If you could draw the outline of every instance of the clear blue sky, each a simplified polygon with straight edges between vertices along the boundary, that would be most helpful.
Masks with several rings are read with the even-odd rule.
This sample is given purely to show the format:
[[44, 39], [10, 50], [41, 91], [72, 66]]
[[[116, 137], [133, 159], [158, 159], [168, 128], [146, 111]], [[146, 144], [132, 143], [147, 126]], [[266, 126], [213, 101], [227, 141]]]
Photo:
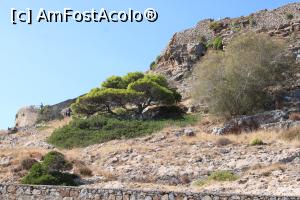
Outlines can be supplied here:
[[[0, 103], [0, 128], [6, 128], [13, 125], [15, 114], [19, 108], [25, 105], [53, 104], [82, 94], [97, 86], [106, 78], [111, 75], [121, 75], [131, 71], [143, 71], [147, 70], [151, 61], [163, 50], [174, 33], [193, 26], [200, 20], [206, 18], [213, 18], [236, 17], [266, 8], [271, 9], [293, 1], [285, 0], [211, 0], [207, 1], [193, 0], [90, 0], [0, 0], [0, 77], [0, 90], [1, 94]], [[10, 22], [10, 8], [16, 8], [20, 9], [31, 8], [36, 12], [40, 7], [49, 10], [63, 10], [63, 8], [70, 8], [84, 10], [93, 8], [98, 9], [103, 7], [112, 10], [126, 10], [130, 7], [141, 11], [149, 7], [155, 8], [159, 14], [159, 20], [155, 23], [115, 23], [111, 24], [95, 23], [44, 24], [22, 25], [13, 26]]]

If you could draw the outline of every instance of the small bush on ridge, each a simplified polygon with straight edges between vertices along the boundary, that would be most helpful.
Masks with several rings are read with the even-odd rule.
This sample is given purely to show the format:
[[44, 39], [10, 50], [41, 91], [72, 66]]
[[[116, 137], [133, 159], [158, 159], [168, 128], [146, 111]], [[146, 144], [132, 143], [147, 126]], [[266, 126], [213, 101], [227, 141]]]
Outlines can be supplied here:
[[290, 20], [294, 18], [294, 15], [291, 13], [286, 13], [285, 17], [286, 15], [286, 19]]
[[70, 163], [64, 159], [64, 155], [60, 153], [55, 151], [52, 151], [45, 155], [41, 163], [36, 163], [30, 168], [29, 172], [21, 181], [22, 184], [45, 185], [59, 185], [74, 186], [78, 184], [74, 180], [79, 177], [78, 176], [64, 172], [64, 171], [72, 168]]
[[208, 184], [214, 181], [220, 182], [229, 181], [235, 181], [239, 179], [239, 176], [238, 176], [231, 172], [227, 171], [217, 171], [212, 173], [205, 179], [199, 180], [195, 182], [195, 185], [200, 187]]
[[252, 140], [250, 144], [252, 146], [258, 146], [266, 144], [260, 139], [256, 138], [257, 139]]
[[221, 30], [223, 26], [223, 23], [221, 22], [215, 21], [210, 23], [209, 28], [215, 32], [217, 32]]

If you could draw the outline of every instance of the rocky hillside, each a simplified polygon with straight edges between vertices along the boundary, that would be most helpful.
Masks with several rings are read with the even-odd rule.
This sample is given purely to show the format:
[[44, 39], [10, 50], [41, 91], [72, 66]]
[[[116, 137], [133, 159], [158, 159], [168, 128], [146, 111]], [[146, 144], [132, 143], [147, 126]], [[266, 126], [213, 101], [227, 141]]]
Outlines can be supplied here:
[[[55, 129], [69, 123], [70, 119], [60, 121], [52, 121], [44, 127], [34, 128], [16, 134], [2, 135], [0, 142], [0, 182], [18, 184], [20, 180], [27, 172], [22, 167], [22, 163], [29, 158], [40, 161], [43, 155], [53, 149], [61, 151], [75, 165], [73, 171], [78, 174], [81, 169], [92, 169], [92, 176], [81, 176], [82, 187], [139, 189], [185, 191], [256, 194], [283, 195], [299, 195], [300, 171], [300, 158], [299, 141], [284, 140], [285, 132], [261, 131], [250, 134], [218, 136], [201, 132], [208, 121], [212, 119], [204, 119], [197, 125], [183, 128], [175, 127], [169, 127], [153, 135], [134, 139], [118, 140], [70, 150], [57, 149], [45, 141]], [[223, 170], [229, 171], [238, 176], [232, 181], [209, 181], [210, 174]], [[253, 143], [258, 137], [264, 143]]]
[[[257, 114], [252, 116], [245, 116], [229, 121], [224, 124], [224, 120], [210, 115], [202, 115], [199, 120], [192, 125], [184, 126], [169, 125], [151, 135], [135, 138], [117, 139], [99, 144], [99, 140], [86, 147], [80, 147], [72, 149], [59, 149], [47, 142], [53, 131], [70, 123], [73, 118], [67, 117], [60, 120], [52, 120], [36, 125], [39, 118], [50, 119], [54, 116], [62, 116], [70, 112], [69, 108], [75, 99], [68, 100], [52, 106], [38, 107], [31, 106], [20, 109], [16, 116], [16, 128], [10, 132], [0, 132], [0, 182], [16, 184], [20, 183], [21, 178], [28, 173], [25, 164], [30, 160], [41, 161], [44, 155], [51, 150], [56, 150], [62, 152], [74, 166], [71, 173], [80, 174], [80, 187], [145, 189], [156, 190], [188, 191], [282, 195], [300, 195], [300, 136], [300, 84], [295, 83], [293, 88], [284, 92], [283, 104], [280, 109]], [[287, 40], [290, 44], [288, 51], [297, 55], [295, 61], [300, 63], [300, 3], [295, 3], [270, 11], [264, 10], [245, 17], [215, 21], [209, 19], [201, 21], [193, 28], [175, 34], [167, 47], [152, 66], [152, 72], [165, 75], [174, 86], [178, 87], [185, 99], [189, 100], [193, 77], [193, 70], [202, 57], [206, 55], [207, 48], [205, 44], [216, 37], [221, 37], [225, 50], [227, 45], [233, 37], [246, 31], [263, 32], [275, 37]], [[135, 124], [134, 129], [140, 130]], [[113, 133], [109, 128], [109, 134]]]
[[271, 11], [263, 10], [245, 17], [235, 18], [226, 18], [219, 21], [215, 21], [211, 19], [207, 19], [199, 22], [195, 27], [175, 34], [172, 38], [167, 47], [152, 65], [152, 70], [153, 72], [165, 75], [172, 84], [179, 89], [184, 98], [189, 98], [193, 79], [192, 73], [196, 63], [201, 60], [201, 57], [205, 55], [206, 52], [205, 43], [210, 41], [217, 37], [221, 37], [225, 48], [232, 38], [237, 35], [247, 31], [260, 32], [266, 33], [273, 37], [282, 38], [290, 42], [289, 51], [297, 55], [297, 61], [300, 62], [300, 3], [292, 3]]

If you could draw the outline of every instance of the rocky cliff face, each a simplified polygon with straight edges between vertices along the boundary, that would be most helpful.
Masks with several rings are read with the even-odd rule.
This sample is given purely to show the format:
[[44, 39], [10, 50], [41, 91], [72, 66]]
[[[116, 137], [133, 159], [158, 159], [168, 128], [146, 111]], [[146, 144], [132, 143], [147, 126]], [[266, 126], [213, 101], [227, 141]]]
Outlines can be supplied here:
[[[245, 17], [235, 18], [231, 19], [227, 18], [216, 22], [210, 19], [207, 19], [199, 22], [195, 27], [175, 34], [172, 38], [167, 47], [158, 58], [155, 62], [154, 69], [151, 71], [166, 76], [171, 84], [179, 89], [185, 99], [189, 98], [192, 84], [193, 77], [192, 72], [196, 64], [205, 54], [206, 50], [203, 44], [212, 40], [216, 37], [221, 37], [225, 48], [232, 38], [243, 32], [250, 31], [259, 33], [262, 32], [266, 33], [273, 37], [283, 38], [290, 43], [289, 50], [297, 55], [297, 59], [300, 63], [300, 3], [293, 3], [271, 11], [263, 10]], [[214, 29], [211, 28], [212, 23], [218, 24], [218, 28]]]

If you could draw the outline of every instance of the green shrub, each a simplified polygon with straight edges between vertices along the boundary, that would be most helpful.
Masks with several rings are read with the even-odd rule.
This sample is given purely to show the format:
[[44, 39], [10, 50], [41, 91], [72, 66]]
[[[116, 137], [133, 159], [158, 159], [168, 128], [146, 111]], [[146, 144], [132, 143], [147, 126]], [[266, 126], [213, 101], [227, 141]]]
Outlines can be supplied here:
[[178, 119], [154, 120], [124, 120], [110, 117], [100, 116], [94, 116], [87, 119], [77, 119], [73, 120], [70, 124], [63, 127], [54, 131], [52, 135], [49, 137], [48, 142], [56, 146], [61, 148], [65, 148], [84, 147], [89, 145], [96, 144], [104, 142], [111, 140], [126, 138], [133, 138], [147, 135], [156, 132], [169, 125], [182, 126], [193, 124], [197, 122], [198, 116], [188, 115]]
[[221, 114], [226, 116], [243, 115], [251, 114], [274, 108], [271, 106], [273, 105], [271, 93], [268, 89], [278, 85], [283, 85], [288, 84], [295, 77], [294, 72], [296, 68], [294, 58], [284, 55], [286, 45], [282, 42], [260, 34], [248, 33], [234, 38], [231, 43], [227, 46], [226, 51], [211, 51], [201, 60], [195, 70], [195, 77], [197, 77], [193, 90], [193, 96], [196, 101], [207, 104], [209, 108], [210, 112]]
[[264, 145], [264, 143], [261, 139], [255, 138], [257, 139], [252, 140], [250, 144], [252, 146], [257, 146]]
[[221, 37], [217, 37], [215, 38], [208, 43], [207, 43], [206, 47], [209, 48], [211, 48], [217, 50], [222, 50], [223, 48], [223, 42]]
[[202, 179], [198, 180], [193, 184], [200, 187], [209, 184], [214, 181], [220, 182], [231, 181], [235, 181], [239, 179], [239, 176], [238, 176], [231, 172], [227, 171], [216, 171], [209, 175], [206, 179]]
[[223, 49], [223, 47], [222, 38], [220, 37], [216, 37], [213, 41], [213, 48], [217, 50], [219, 50]]
[[287, 18], [285, 19], [292, 20], [294, 17], [295, 16], [291, 13], [286, 13], [285, 17]]
[[53, 176], [47, 173], [47, 171], [43, 168], [42, 164], [38, 163], [36, 164], [34, 164], [30, 170], [28, 175], [24, 177], [21, 181], [22, 184], [26, 184], [41, 185], [58, 185], [57, 182], [58, 182], [57, 179]]
[[71, 169], [68, 161], [64, 160], [64, 156], [60, 153], [54, 151], [47, 154], [46, 154], [41, 163], [36, 163], [30, 168], [29, 172], [21, 181], [22, 184], [43, 185], [60, 185], [73, 186], [77, 185], [75, 181], [78, 177], [78, 176], [63, 172], [63, 171], [67, 169]]
[[223, 27], [223, 23], [222, 22], [214, 21], [215, 22], [211, 22], [209, 26], [209, 28], [215, 32], [216, 32], [220, 31]]
[[153, 61], [150, 65], [150, 69], [152, 70], [156, 69], [157, 65], [155, 61]]
[[238, 179], [239, 177], [231, 172], [225, 171], [216, 171], [218, 172], [213, 172], [209, 177], [208, 179], [210, 180], [217, 181], [234, 181]]
[[71, 170], [72, 168], [72, 164], [66, 160], [64, 155], [61, 153], [56, 151], [52, 151], [48, 153], [43, 157], [42, 162], [43, 167], [49, 172], [58, 171], [64, 171]]

